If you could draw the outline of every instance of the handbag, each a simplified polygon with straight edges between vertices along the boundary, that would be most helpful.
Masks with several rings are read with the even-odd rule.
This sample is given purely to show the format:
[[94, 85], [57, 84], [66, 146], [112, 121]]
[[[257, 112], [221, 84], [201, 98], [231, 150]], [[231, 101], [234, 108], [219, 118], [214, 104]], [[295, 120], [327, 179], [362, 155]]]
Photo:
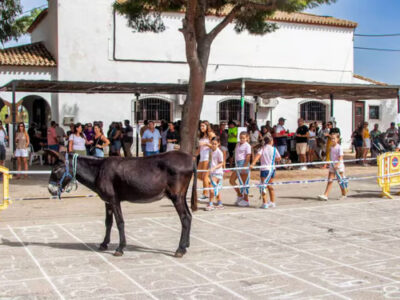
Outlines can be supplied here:
[[92, 156], [94, 156], [96, 152], [96, 147], [98, 143], [99, 139], [101, 139], [101, 135], [100, 138], [97, 139], [95, 144], [92, 144], [89, 149], [89, 154]]

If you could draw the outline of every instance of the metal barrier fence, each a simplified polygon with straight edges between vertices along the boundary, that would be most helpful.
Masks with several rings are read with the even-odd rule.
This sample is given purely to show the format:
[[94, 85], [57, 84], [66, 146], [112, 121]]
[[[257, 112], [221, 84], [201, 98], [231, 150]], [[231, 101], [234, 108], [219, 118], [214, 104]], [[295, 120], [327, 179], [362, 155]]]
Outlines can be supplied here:
[[12, 177], [12, 176], [7, 168], [3, 166], [0, 166], [0, 171], [3, 175], [3, 201], [0, 205], [0, 211], [3, 210], [5, 210], [11, 203], [11, 201], [9, 197], [9, 181]]
[[[378, 176], [371, 175], [355, 177], [347, 177], [346, 180], [353, 181], [377, 179], [380, 186], [384, 186], [384, 191], [388, 191], [388, 182], [400, 184], [400, 172], [393, 173], [389, 172], [383, 172], [384, 168], [381, 167], [383, 159], [379, 156], [378, 161]], [[52, 171], [11, 171], [4, 167], [0, 166], [0, 171], [3, 175], [3, 201], [0, 205], [0, 211], [6, 209], [11, 203], [9, 195], [9, 179], [11, 179], [13, 174], [32, 175], [50, 175]], [[265, 184], [260, 183], [256, 184], [245, 184], [233, 186], [221, 186], [220, 189], [243, 188], [258, 188], [269, 185], [276, 186], [281, 185], [302, 184], [306, 184], [328, 182], [328, 179], [324, 178], [322, 179], [296, 180], [276, 182]], [[333, 163], [338, 163], [338, 161], [320, 161], [322, 162], [303, 163], [285, 164], [275, 165], [274, 168], [300, 167], [314, 165], [325, 165]], [[12, 200], [29, 200], [52, 199], [57, 199], [57, 197], [52, 196], [50, 197], [34, 197], [16, 198]], [[89, 195], [80, 195], [70, 196], [66, 198], [85, 198], [96, 197], [96, 194], [91, 194]], [[238, 170], [248, 170], [250, 167], [239, 167], [235, 168], [229, 168], [223, 170], [226, 172], [230, 172]], [[354, 159], [350, 160], [345, 160], [341, 162], [345, 163], [363, 161], [365, 159]], [[209, 188], [198, 188], [197, 191], [210, 190], [215, 190], [214, 186]], [[384, 158], [396, 156], [391, 153], [387, 153]], [[207, 172], [210, 170], [199, 170], [196, 172]], [[378, 160], [376, 158], [369, 158], [368, 161]], [[260, 169], [262, 166], [255, 166], [254, 169]], [[393, 177], [398, 178], [393, 181]], [[333, 179], [333, 181], [338, 181], [338, 179]], [[398, 157], [400, 158], [400, 154], [397, 154]], [[389, 192], [390, 190], [390, 183], [389, 185]], [[388, 196], [384, 193], [385, 196]]]

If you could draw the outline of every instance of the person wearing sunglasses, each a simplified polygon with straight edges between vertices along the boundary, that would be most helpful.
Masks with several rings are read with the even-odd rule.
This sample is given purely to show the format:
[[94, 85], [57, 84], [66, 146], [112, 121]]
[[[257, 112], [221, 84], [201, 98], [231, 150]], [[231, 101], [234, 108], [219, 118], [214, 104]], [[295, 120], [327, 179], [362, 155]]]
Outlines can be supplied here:
[[[25, 126], [23, 122], [19, 122], [18, 125], [17, 132], [15, 137], [16, 145], [15, 156], [17, 159], [17, 171], [21, 171], [22, 167], [22, 163], [24, 166], [24, 170], [28, 172], [28, 150], [30, 142], [29, 136], [25, 130]], [[21, 176], [19, 174], [14, 178], [18, 180]], [[26, 173], [24, 176], [26, 179], [28, 176]]]

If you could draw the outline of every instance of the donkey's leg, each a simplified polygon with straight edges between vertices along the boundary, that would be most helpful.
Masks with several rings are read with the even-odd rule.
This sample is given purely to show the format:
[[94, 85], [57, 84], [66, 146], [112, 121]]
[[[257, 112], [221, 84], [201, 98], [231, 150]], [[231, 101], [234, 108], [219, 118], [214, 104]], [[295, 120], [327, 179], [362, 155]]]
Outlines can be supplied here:
[[117, 225], [119, 233], [120, 241], [119, 245], [114, 254], [114, 256], [122, 256], [123, 254], [123, 250], [126, 245], [126, 241], [124, 229], [124, 221], [122, 213], [121, 206], [119, 201], [115, 201], [116, 203], [112, 205], [114, 215]]
[[100, 246], [99, 249], [101, 251], [107, 250], [108, 246], [108, 245], [110, 242], [110, 236], [113, 223], [113, 212], [112, 207], [110, 204], [106, 203], [105, 206], [106, 213], [105, 224], [106, 228], [106, 232], [104, 240]]
[[177, 212], [180, 218], [182, 226], [181, 237], [180, 241], [179, 246], [175, 253], [175, 257], [182, 257], [186, 252], [186, 248], [189, 247], [190, 242], [189, 239], [190, 230], [192, 217], [188, 208], [187, 207], [185, 194], [178, 195], [173, 195], [171, 198], [173, 202]]

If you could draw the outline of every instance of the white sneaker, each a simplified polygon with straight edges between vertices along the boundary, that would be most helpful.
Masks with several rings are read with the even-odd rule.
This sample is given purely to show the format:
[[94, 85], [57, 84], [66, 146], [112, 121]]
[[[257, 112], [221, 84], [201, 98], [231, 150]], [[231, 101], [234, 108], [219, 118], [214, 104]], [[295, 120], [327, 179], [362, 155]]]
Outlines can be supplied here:
[[304, 171], [308, 169], [306, 168], [308, 167], [304, 166], [299, 169], [302, 171]]
[[275, 208], [276, 206], [275, 202], [270, 202], [268, 203], [270, 208]]
[[269, 208], [269, 204], [267, 203], [263, 203], [260, 208], [263, 209], [268, 209]]
[[327, 201], [328, 199], [328, 197], [324, 195], [319, 195], [318, 198], [318, 200], [323, 201]]
[[346, 195], [342, 195], [338, 197], [337, 200], [343, 200], [347, 199], [347, 196]]
[[198, 198], [199, 203], [200, 202], [209, 202], [209, 198], [203, 194]]
[[241, 200], [238, 204], [238, 206], [243, 207], [249, 207], [249, 202], [244, 200], [245, 199]]
[[240, 204], [238, 203], [240, 202], [244, 199], [243, 196], [237, 196], [235, 204], [236, 205]]

